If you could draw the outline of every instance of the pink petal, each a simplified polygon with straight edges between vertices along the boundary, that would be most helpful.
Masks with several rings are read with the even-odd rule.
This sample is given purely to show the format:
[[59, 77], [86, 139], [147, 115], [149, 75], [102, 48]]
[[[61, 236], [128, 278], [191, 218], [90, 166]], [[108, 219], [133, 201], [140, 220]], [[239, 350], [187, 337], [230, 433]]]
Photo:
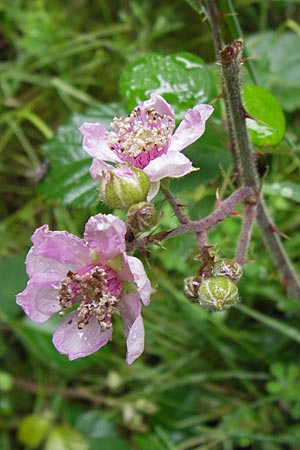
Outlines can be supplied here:
[[99, 180], [102, 179], [105, 173], [110, 171], [113, 170], [113, 166], [106, 163], [104, 161], [97, 158], [93, 158], [92, 164], [90, 168], [90, 173], [93, 179]]
[[130, 330], [129, 334], [127, 338], [127, 349], [126, 360], [127, 364], [131, 364], [143, 353], [144, 349], [144, 326], [142, 316], [140, 315], [133, 324]]
[[115, 162], [120, 160], [113, 151], [108, 147], [107, 142], [107, 138], [108, 130], [99, 123], [84, 123], [79, 129], [83, 136], [83, 148], [90, 156], [105, 160]]
[[181, 177], [197, 169], [194, 168], [191, 161], [181, 153], [173, 151], [172, 152], [168, 151], [168, 153], [159, 157], [152, 161], [143, 169], [150, 179], [151, 182], [155, 182], [159, 181], [164, 178], [169, 177]]
[[[34, 255], [52, 259], [59, 262], [59, 263], [68, 264], [68, 269], [65, 271], [71, 270], [70, 264], [74, 267], [79, 268], [90, 263], [91, 262], [90, 251], [83, 240], [72, 234], [65, 231], [49, 231], [48, 225], [44, 225], [36, 230], [31, 239], [34, 245], [33, 250]], [[34, 260], [31, 255], [26, 265], [35, 264]], [[32, 272], [32, 267], [29, 267], [29, 271]], [[53, 271], [55, 266], [55, 262], [53, 262]]]
[[142, 263], [138, 258], [131, 256], [127, 256], [128, 265], [133, 276], [133, 279], [136, 285], [142, 301], [145, 305], [149, 305], [150, 301], [150, 297], [152, 290], [151, 284], [147, 276]]
[[52, 342], [56, 348], [60, 353], [68, 355], [69, 360], [74, 360], [74, 359], [87, 356], [97, 351], [109, 341], [112, 339], [112, 328], [104, 332], [101, 332], [97, 319], [95, 317], [91, 317], [90, 321], [82, 329], [78, 329], [77, 322], [78, 324], [78, 315], [77, 311], [73, 311], [64, 318], [54, 333]]
[[173, 118], [175, 117], [173, 107], [167, 103], [165, 99], [156, 93], [152, 93], [149, 100], [145, 101], [140, 104], [140, 109], [142, 110], [146, 109], [150, 107], [152, 108], [159, 113], [165, 115], [167, 115]]
[[133, 295], [124, 295], [121, 300], [119, 304], [119, 308], [123, 323], [124, 333], [127, 339], [127, 349], [126, 362], [130, 364], [141, 355], [144, 349], [144, 329], [143, 322], [141, 314], [141, 303], [138, 297]]
[[147, 196], [147, 201], [151, 201], [157, 194], [159, 190], [160, 186], [160, 182], [159, 181], [157, 182], [151, 182], [150, 185], [150, 189]]
[[84, 236], [88, 244], [96, 251], [99, 256], [99, 260], [104, 263], [121, 253], [125, 252], [125, 241], [126, 227], [124, 222], [116, 216], [110, 215], [98, 214], [91, 217], [86, 224]]
[[168, 151], [180, 151], [197, 140], [204, 133], [206, 120], [209, 118], [213, 111], [213, 107], [209, 105], [204, 104], [200, 105], [197, 105], [192, 109], [187, 110], [184, 118], [179, 125], [171, 139], [171, 143]]
[[43, 322], [49, 319], [51, 315], [52, 315], [61, 309], [57, 297], [57, 291], [55, 288], [55, 282], [57, 285], [57, 279], [51, 280], [51, 276], [48, 274], [39, 274], [29, 280], [26, 287], [23, 292], [19, 293], [16, 297], [16, 303], [23, 308], [25, 313], [32, 321], [39, 322]]
[[49, 274], [59, 280], [64, 277], [69, 270], [75, 271], [78, 267], [78, 264], [72, 264], [70, 263], [67, 265], [56, 260], [51, 258], [47, 258], [43, 256], [39, 256], [35, 255], [34, 251], [34, 247], [31, 247], [26, 257], [26, 271], [30, 278], [37, 274], [41, 273], [45, 273]]

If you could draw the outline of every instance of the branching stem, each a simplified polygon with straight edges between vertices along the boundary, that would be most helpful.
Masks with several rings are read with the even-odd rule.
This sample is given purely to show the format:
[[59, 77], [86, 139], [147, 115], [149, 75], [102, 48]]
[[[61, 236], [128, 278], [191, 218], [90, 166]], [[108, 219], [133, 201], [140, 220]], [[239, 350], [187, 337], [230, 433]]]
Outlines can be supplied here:
[[[217, 39], [214, 37], [220, 35], [220, 26], [219, 22], [216, 18], [221, 17], [217, 0], [207, 0], [208, 12], [212, 12], [210, 19], [216, 50], [220, 55], [222, 74], [223, 93], [225, 100], [227, 119], [229, 127], [231, 141], [231, 147], [235, 149], [233, 153], [236, 165], [241, 168], [241, 180], [244, 185], [252, 186], [257, 195], [259, 191], [259, 177], [254, 163], [252, 150], [249, 142], [245, 118], [241, 96], [240, 83], [240, 62], [242, 46], [242, 41], [239, 39], [228, 45], [220, 51], [220, 38]], [[277, 229], [273, 224], [270, 214], [262, 197], [259, 201], [257, 209], [257, 222], [263, 238], [275, 265], [281, 275], [290, 295], [295, 298], [300, 299], [300, 283], [287, 254], [278, 235], [273, 231]], [[247, 249], [252, 227], [254, 210], [245, 209], [245, 218], [241, 236], [242, 242], [239, 243], [237, 252], [238, 258], [245, 259], [245, 253]]]

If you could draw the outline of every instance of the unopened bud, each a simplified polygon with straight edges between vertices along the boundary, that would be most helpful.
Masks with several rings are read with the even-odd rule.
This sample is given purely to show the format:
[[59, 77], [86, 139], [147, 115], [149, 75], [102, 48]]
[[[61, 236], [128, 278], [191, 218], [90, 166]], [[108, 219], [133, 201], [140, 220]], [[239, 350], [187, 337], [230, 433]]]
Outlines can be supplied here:
[[224, 276], [215, 276], [203, 280], [200, 286], [199, 291], [199, 304], [206, 309], [212, 311], [221, 311], [230, 308], [236, 304], [239, 300], [239, 295], [237, 287], [233, 281], [228, 278]]
[[157, 225], [159, 216], [154, 205], [149, 202], [141, 202], [132, 206], [128, 209], [126, 220], [128, 228], [134, 233], [140, 233], [148, 230]]
[[235, 261], [231, 259], [227, 258], [219, 258], [214, 264], [212, 270], [212, 274], [215, 276], [225, 276], [236, 282], [241, 278], [242, 274], [242, 267]]
[[98, 192], [101, 200], [112, 208], [121, 208], [126, 209], [135, 204], [145, 200], [150, 188], [150, 182], [149, 178], [143, 170], [133, 167], [118, 167], [106, 173], [104, 177], [101, 180], [98, 186]]
[[192, 303], [200, 301], [199, 300], [198, 294], [202, 279], [198, 276], [192, 276], [184, 279], [183, 290], [184, 294]]

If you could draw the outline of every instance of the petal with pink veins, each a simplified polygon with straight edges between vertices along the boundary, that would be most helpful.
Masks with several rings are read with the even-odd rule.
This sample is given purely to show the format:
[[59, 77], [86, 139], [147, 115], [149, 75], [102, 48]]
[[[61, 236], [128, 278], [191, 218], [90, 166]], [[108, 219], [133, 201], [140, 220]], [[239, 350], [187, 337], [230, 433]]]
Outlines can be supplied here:
[[158, 94], [156, 93], [152, 93], [149, 100], [145, 101], [141, 103], [140, 108], [142, 110], [150, 108], [148, 107], [152, 108], [160, 114], [169, 116], [173, 118], [175, 117], [173, 108], [172, 107], [165, 99]]
[[196, 141], [204, 133], [205, 129], [206, 120], [209, 118], [213, 111], [213, 107], [209, 105], [201, 104], [203, 105], [197, 105], [192, 109], [187, 110], [184, 118], [176, 130], [171, 139], [171, 143], [169, 149], [170, 152], [176, 151], [177, 152], [181, 151], [184, 148]]
[[143, 353], [144, 349], [144, 326], [142, 316], [140, 315], [133, 324], [130, 330], [129, 334], [127, 338], [127, 349], [126, 360], [127, 364], [131, 364]]
[[181, 177], [197, 169], [192, 166], [192, 162], [185, 156], [181, 153], [173, 151], [171, 152], [168, 151], [168, 153], [157, 158], [151, 161], [144, 169], [144, 171], [148, 176], [151, 182], [156, 182], [164, 178], [169, 177], [175, 177], [173, 178]]
[[61, 263], [70, 263], [79, 268], [90, 263], [91, 261], [90, 251], [83, 240], [72, 234], [65, 231], [50, 231], [47, 225], [43, 225], [35, 231], [31, 239], [34, 245], [33, 250], [34, 255], [53, 259]]
[[142, 301], [145, 305], [149, 305], [150, 301], [150, 297], [152, 290], [151, 284], [147, 276], [142, 263], [139, 259], [133, 256], [127, 256], [128, 265], [133, 276], [133, 279], [136, 285]]
[[63, 278], [66, 274], [66, 272], [70, 270], [74, 272], [78, 269], [78, 264], [74, 264], [68, 263], [67, 267], [66, 264], [58, 261], [52, 258], [47, 258], [43, 256], [38, 256], [34, 254], [34, 249], [32, 246], [27, 255], [25, 263], [26, 263], [26, 271], [30, 278], [37, 274], [46, 273], [57, 279]]
[[106, 161], [116, 162], [120, 160], [115, 153], [108, 147], [107, 142], [107, 136], [108, 132], [104, 126], [99, 123], [84, 123], [79, 129], [83, 136], [83, 148], [90, 156], [105, 160]]
[[86, 224], [85, 229], [84, 236], [89, 246], [95, 250], [99, 256], [99, 260], [104, 263], [119, 254], [125, 252], [125, 241], [126, 227], [124, 222], [116, 216], [110, 215], [98, 214], [91, 217]]
[[72, 360], [90, 355], [98, 350], [112, 339], [112, 328], [104, 332], [101, 332], [97, 319], [93, 315], [90, 319], [88, 324], [84, 325], [82, 329], [78, 329], [78, 314], [76, 310], [67, 315], [62, 321], [54, 333], [52, 342], [58, 351], [62, 354], [68, 355], [69, 360]]
[[98, 180], [104, 179], [103, 178], [103, 173], [106, 173], [113, 170], [114, 166], [108, 164], [104, 161], [94, 157], [90, 168], [90, 173], [93, 179]]
[[47, 320], [55, 313], [61, 309], [61, 308], [57, 299], [57, 288], [59, 281], [57, 278], [52, 279], [48, 274], [40, 274], [31, 278], [28, 282], [26, 287], [23, 292], [19, 293], [16, 297], [17, 304], [22, 307], [27, 316], [33, 321], [38, 322], [43, 322]]
[[140, 300], [137, 296], [131, 295], [124, 295], [121, 300], [119, 304], [119, 308], [123, 323], [124, 333], [127, 339], [127, 349], [126, 362], [131, 365], [142, 353], [144, 349], [144, 327], [142, 318], [141, 313], [141, 304]]

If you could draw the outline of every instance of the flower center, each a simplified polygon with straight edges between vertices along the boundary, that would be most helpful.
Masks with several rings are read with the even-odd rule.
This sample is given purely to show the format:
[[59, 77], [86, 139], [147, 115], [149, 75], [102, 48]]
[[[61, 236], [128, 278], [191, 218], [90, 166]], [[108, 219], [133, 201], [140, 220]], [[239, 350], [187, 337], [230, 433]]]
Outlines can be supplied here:
[[62, 315], [65, 310], [73, 306], [74, 304], [79, 303], [77, 308], [78, 314], [78, 328], [81, 329], [87, 324], [92, 316], [97, 318], [101, 331], [104, 331], [112, 327], [111, 319], [113, 312], [116, 310], [120, 297], [122, 286], [115, 272], [110, 268], [106, 266], [95, 265], [86, 268], [76, 273], [69, 271], [66, 276], [60, 282], [58, 289], [58, 298], [61, 308]]
[[114, 118], [111, 124], [113, 130], [108, 137], [108, 146], [120, 157], [123, 162], [127, 161], [136, 167], [143, 169], [150, 161], [167, 152], [172, 134], [175, 126], [175, 120], [170, 116], [160, 114], [152, 108], [143, 109], [136, 107], [129, 116]]

